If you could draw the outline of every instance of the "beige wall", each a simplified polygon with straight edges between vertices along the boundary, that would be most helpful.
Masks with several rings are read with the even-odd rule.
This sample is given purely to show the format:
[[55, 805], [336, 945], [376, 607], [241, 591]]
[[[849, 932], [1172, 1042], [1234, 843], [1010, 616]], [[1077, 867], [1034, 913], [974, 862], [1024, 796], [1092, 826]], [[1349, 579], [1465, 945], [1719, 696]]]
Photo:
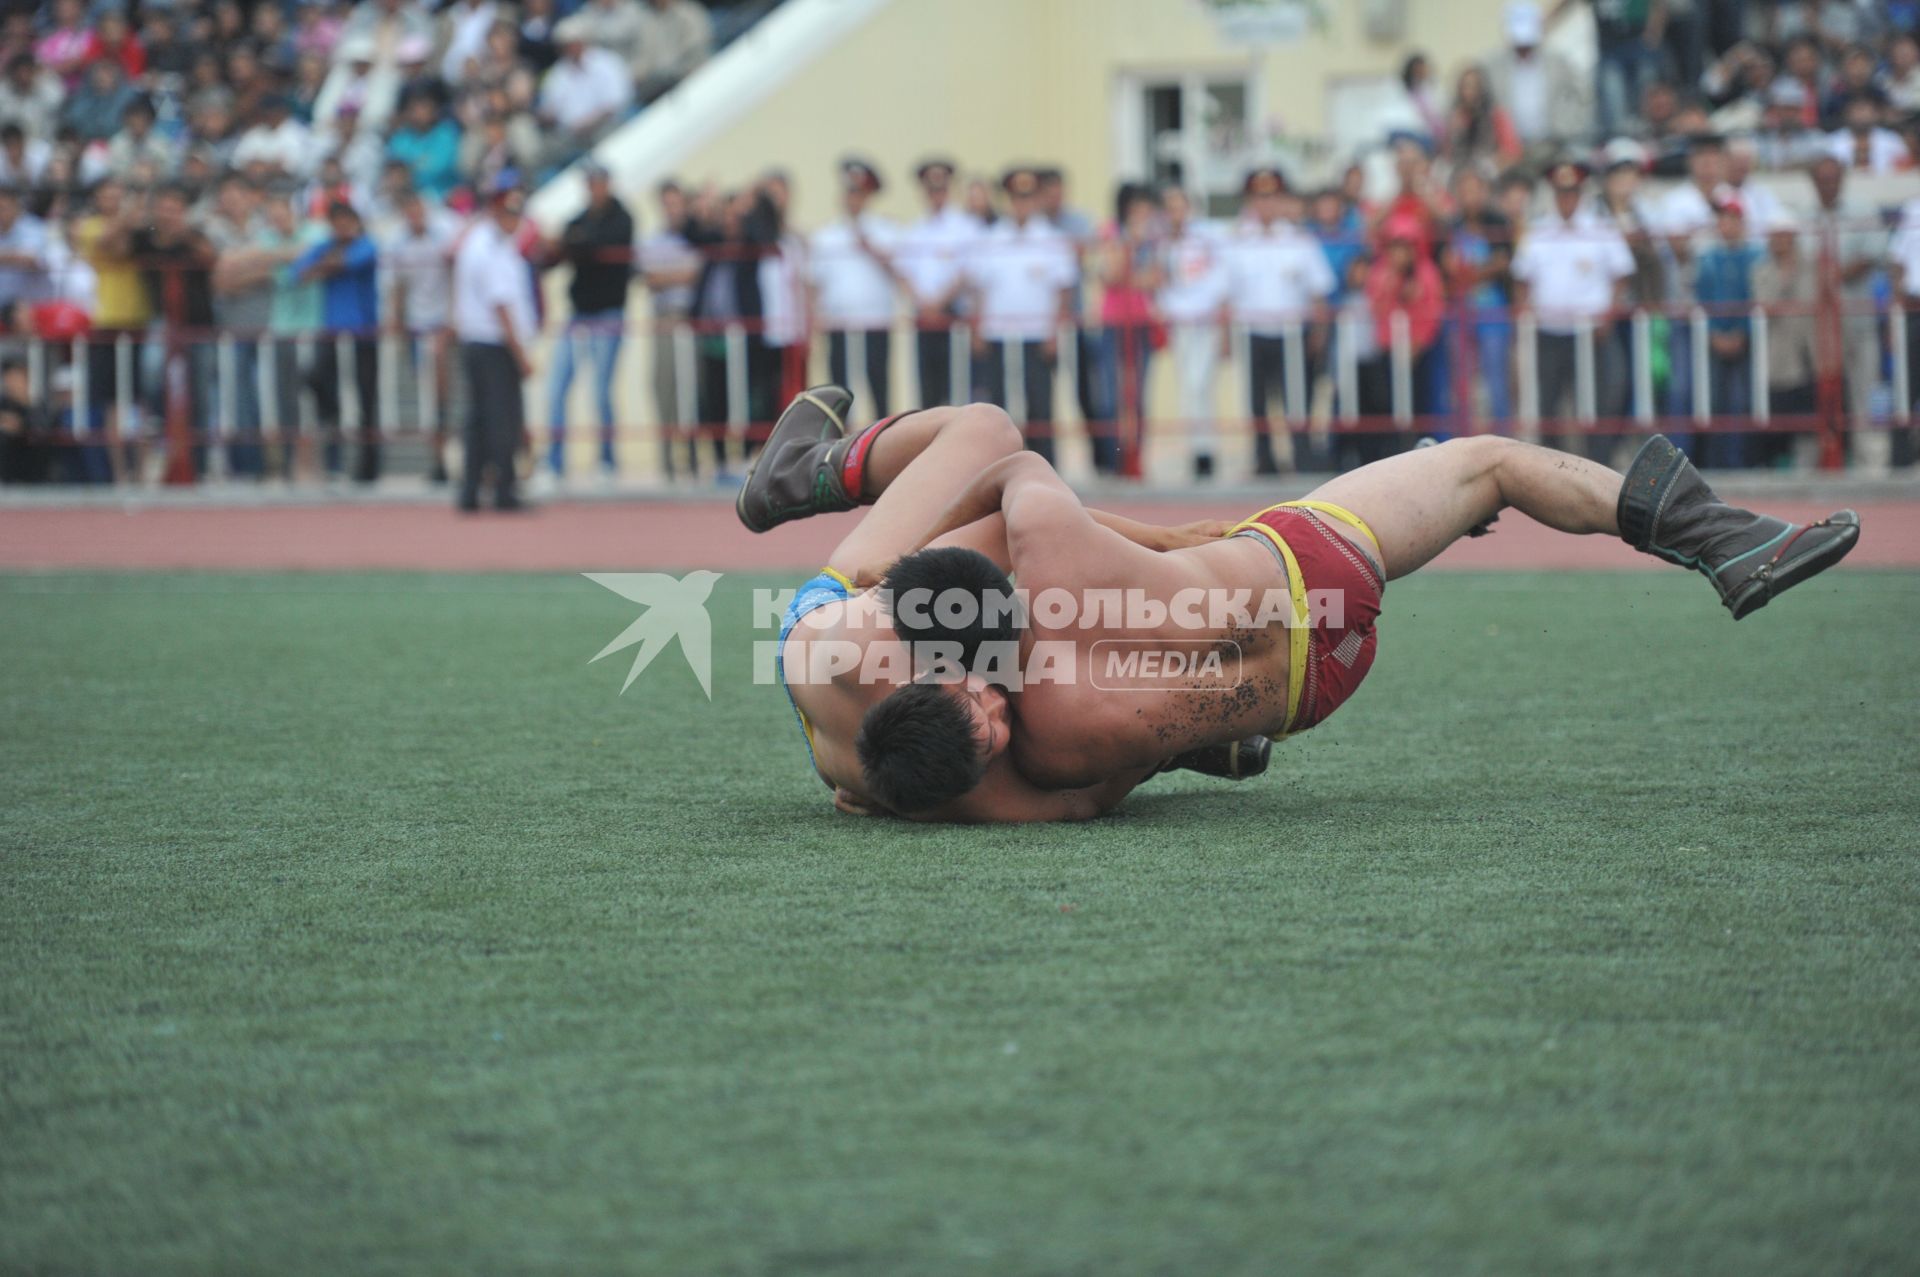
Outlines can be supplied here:
[[992, 173], [1023, 159], [1060, 161], [1074, 178], [1076, 203], [1103, 209], [1115, 175], [1113, 88], [1120, 72], [1260, 67], [1265, 119], [1282, 121], [1290, 133], [1314, 135], [1323, 131], [1327, 84], [1332, 77], [1394, 73], [1408, 50], [1422, 47], [1444, 71], [1497, 45], [1502, 0], [1407, 0], [1408, 40], [1381, 45], [1366, 39], [1357, 0], [1325, 0], [1329, 30], [1289, 45], [1260, 50], [1226, 45], [1196, 0], [895, 0], [841, 45], [813, 62], [684, 165], [683, 178], [736, 184], [776, 164], [793, 172], [797, 187], [796, 222], [811, 227], [831, 216], [832, 166], [839, 155], [856, 151], [874, 158], [891, 182], [880, 210], [902, 218], [915, 212], [908, 174], [915, 159], [935, 149], [952, 153], [968, 171]]
[[[1408, 39], [1388, 44], [1371, 43], [1364, 34], [1357, 0], [1323, 0], [1329, 31], [1264, 51], [1224, 44], [1196, 0], [895, 0], [836, 48], [810, 63], [680, 167], [682, 180], [741, 184], [778, 165], [795, 177], [794, 225], [804, 232], [830, 220], [834, 212], [834, 164], [853, 151], [874, 159], [890, 182], [877, 210], [905, 221], [919, 213], [910, 173], [915, 161], [935, 151], [953, 155], [967, 172], [993, 175], [1016, 161], [1057, 161], [1071, 173], [1073, 202], [1105, 217], [1115, 173], [1114, 88], [1121, 73], [1260, 68], [1262, 118], [1283, 121], [1291, 134], [1318, 135], [1324, 128], [1328, 84], [1334, 76], [1394, 75], [1409, 49], [1425, 48], [1448, 78], [1455, 65], [1497, 44], [1502, 0], [1408, 0]], [[629, 341], [623, 354], [620, 383], [625, 419], [653, 421], [646, 342]], [[590, 468], [592, 436], [584, 371], [572, 396], [574, 465]], [[911, 383], [909, 342], [896, 342], [893, 375], [896, 400], [904, 402]], [[628, 473], [652, 471], [658, 450], [631, 440], [621, 448]], [[1174, 412], [1172, 377], [1154, 376], [1154, 413], [1164, 418]], [[1237, 382], [1224, 366], [1217, 387], [1223, 411], [1235, 400]], [[1077, 420], [1071, 389], [1062, 383], [1055, 403], [1063, 421]], [[655, 217], [650, 197], [628, 193], [645, 226]], [[546, 421], [544, 378], [530, 404], [535, 423]], [[644, 291], [634, 289], [630, 320], [645, 323]], [[1074, 468], [1084, 464], [1077, 443], [1063, 445], [1062, 459]], [[559, 306], [563, 271], [549, 277], [549, 298]]]

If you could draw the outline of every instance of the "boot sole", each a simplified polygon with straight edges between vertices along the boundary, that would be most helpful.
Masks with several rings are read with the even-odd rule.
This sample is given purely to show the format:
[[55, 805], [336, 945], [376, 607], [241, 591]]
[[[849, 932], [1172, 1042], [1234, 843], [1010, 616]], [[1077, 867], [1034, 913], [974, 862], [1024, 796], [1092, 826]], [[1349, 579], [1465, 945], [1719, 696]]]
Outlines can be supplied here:
[[798, 428], [799, 412], [806, 407], [817, 409], [830, 425], [829, 433], [814, 434], [813, 439], [845, 437], [845, 419], [817, 396], [816, 391], [834, 389], [850, 394], [838, 387], [824, 385], [803, 390], [784, 411], [749, 467], [736, 498], [736, 516], [744, 526], [756, 534], [767, 532], [783, 520], [775, 520], [760, 526], [747, 512], [747, 497], [755, 492], [754, 482], [763, 460], [774, 454], [776, 446], [783, 438], [790, 439]]
[[1769, 578], [1752, 580], [1731, 599], [1729, 604], [1734, 620], [1739, 620], [1761, 609], [1777, 595], [1841, 561], [1859, 541], [1860, 523], [1857, 514], [1849, 508], [1829, 516], [1827, 532], [1833, 533], [1813, 548], [1777, 565]]
[[1268, 770], [1272, 748], [1272, 739], [1263, 735], [1236, 742], [1233, 763], [1233, 779], [1238, 780], [1250, 779], [1263, 774]]

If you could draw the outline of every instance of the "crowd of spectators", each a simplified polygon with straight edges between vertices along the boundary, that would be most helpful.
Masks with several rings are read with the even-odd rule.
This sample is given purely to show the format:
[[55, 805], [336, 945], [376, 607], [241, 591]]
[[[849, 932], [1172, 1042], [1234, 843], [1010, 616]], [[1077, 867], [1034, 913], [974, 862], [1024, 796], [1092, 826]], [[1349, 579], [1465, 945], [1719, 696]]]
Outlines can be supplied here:
[[[1050, 451], [1065, 339], [1074, 343], [1071, 386], [1100, 471], [1136, 464], [1151, 370], [1166, 350], [1177, 385], [1178, 419], [1198, 477], [1212, 474], [1221, 361], [1234, 360], [1258, 475], [1296, 466], [1355, 465], [1454, 426], [1508, 430], [1522, 413], [1543, 422], [1550, 440], [1604, 457], [1637, 422], [1714, 417], [1727, 428], [1679, 440], [1707, 465], [1789, 465], [1827, 386], [1825, 412], [1852, 425], [1851, 461], [1871, 469], [1913, 461], [1910, 437], [1883, 428], [1894, 413], [1890, 311], [1920, 292], [1919, 200], [1865, 203], [1849, 191], [1856, 177], [1913, 174], [1920, 151], [1920, 55], [1911, 0], [1693, 0], [1520, 0], [1504, 10], [1498, 48], [1454, 72], [1450, 95], [1423, 54], [1405, 62], [1405, 124], [1391, 133], [1392, 193], [1371, 201], [1358, 163], [1322, 189], [1299, 189], [1278, 169], [1250, 173], [1236, 217], [1220, 223], [1198, 215], [1192, 192], [1124, 184], [1104, 225], [1064, 202], [1059, 169], [1014, 169], [997, 184], [976, 177], [956, 199], [953, 164], [935, 160], [917, 170], [927, 215], [900, 227], [867, 211], [881, 176], [860, 160], [844, 167], [843, 217], [806, 238], [784, 228], [785, 177], [736, 198], [750, 211], [731, 218], [694, 218], [707, 240], [761, 258], [747, 289], [714, 294], [708, 272], [689, 302], [695, 324], [746, 320], [746, 420], [761, 422], [805, 371], [789, 357], [812, 330], [828, 334], [828, 375], [859, 381], [882, 413], [893, 403], [891, 333], [911, 313], [917, 403], [973, 394], [1012, 408], [1039, 450]], [[701, 347], [698, 421], [726, 421], [727, 351], [711, 334]], [[1598, 55], [1589, 74], [1551, 48], [1551, 32], [1583, 3], [1591, 7]], [[1340, 421], [1388, 419], [1396, 427], [1308, 437], [1300, 428], [1316, 411]], [[1788, 174], [1796, 215], [1755, 169]], [[1754, 306], [1776, 321], [1756, 339]]]
[[455, 0], [431, 7], [414, 0], [220, 0], [212, 4], [55, 0], [42, 7], [10, 5], [0, 25], [1, 180], [37, 190], [35, 215], [54, 218], [106, 176], [140, 188], [175, 181], [201, 184], [237, 172], [262, 185], [342, 188], [364, 205], [375, 199], [386, 164], [403, 164], [413, 185], [438, 200], [479, 187], [508, 166], [531, 178], [572, 160], [620, 120], [676, 83], [706, 57], [713, 39], [709, 12], [692, 0]]
[[[389, 290], [376, 273], [420, 283], [421, 245], [432, 244], [444, 276], [449, 236], [483, 193], [506, 181], [533, 183], [570, 162], [705, 60], [713, 42], [711, 15], [695, 0], [363, 0], [222, 0], [204, 5], [155, 0], [54, 0], [6, 7], [0, 19], [0, 325], [7, 333], [90, 338], [87, 367], [61, 370], [33, 415], [57, 419], [79, 376], [95, 423], [138, 437], [141, 421], [163, 412], [167, 381], [153, 339], [169, 330], [186, 350], [189, 411], [198, 430], [211, 428], [220, 405], [238, 430], [258, 430], [263, 417], [290, 423], [305, 397], [320, 420], [355, 419], [372, 439], [378, 411], [371, 337]], [[63, 453], [21, 448], [18, 423], [7, 429], [5, 479], [51, 472], [96, 479], [125, 469], [120, 448]], [[344, 350], [331, 341], [262, 344], [257, 337], [325, 330], [352, 333]], [[412, 330], [433, 322], [435, 284], [415, 287]], [[263, 451], [242, 446], [229, 458], [235, 474], [260, 474]], [[246, 338], [225, 363], [208, 337], [215, 327]], [[355, 463], [360, 479], [379, 474], [378, 449], [368, 443]], [[255, 375], [266, 350], [277, 376]], [[262, 404], [261, 382], [274, 385], [274, 403]]]
[[[1504, 8], [1501, 48], [1454, 71], [1449, 95], [1427, 57], [1414, 54], [1403, 67], [1406, 127], [1396, 134], [1402, 211], [1451, 228], [1450, 244], [1436, 253], [1449, 305], [1480, 310], [1481, 318], [1460, 317], [1461, 340], [1435, 347], [1432, 376], [1413, 379], [1422, 412], [1463, 391], [1478, 391], [1495, 421], [1512, 410], [1512, 326], [1485, 309], [1529, 302], [1543, 333], [1533, 364], [1540, 416], [1787, 416], [1812, 413], [1817, 382], [1840, 388], [1856, 461], [1872, 469], [1913, 460], [1910, 439], [1870, 427], [1888, 412], [1894, 327], [1876, 318], [1920, 292], [1914, 224], [1920, 201], [1895, 211], [1920, 188], [1920, 7], [1908, 0], [1520, 0]], [[1785, 461], [1788, 444], [1760, 431], [1730, 431], [1698, 445], [1707, 462], [1740, 467]], [[1582, 7], [1591, 11], [1596, 55], [1590, 74], [1554, 48], [1554, 28]], [[1917, 178], [1897, 199], [1860, 200], [1849, 189], [1857, 176]], [[1524, 194], [1533, 178], [1558, 175], [1545, 216], [1529, 221]], [[1749, 181], [1754, 171], [1806, 174], [1791, 213], [1777, 182]], [[1747, 312], [1758, 305], [1778, 322], [1757, 342]], [[1625, 312], [1640, 309], [1652, 322], [1638, 340]], [[1688, 310], [1708, 312], [1703, 332]], [[1649, 181], [1679, 184], [1654, 194]]]
[[[1505, 8], [1501, 48], [1454, 71], [1449, 88], [1425, 55], [1413, 54], [1402, 69], [1409, 127], [1428, 137], [1442, 158], [1509, 165], [1527, 158], [1541, 164], [1569, 144], [1598, 145], [1624, 135], [1648, 144], [1654, 174], [1675, 177], [1684, 171], [1688, 137], [1705, 132], [1742, 137], [1765, 167], [1792, 167], [1832, 153], [1848, 167], [1882, 173], [1911, 169], [1920, 153], [1920, 10], [1909, 0], [1554, 0], [1549, 7], [1523, 0]], [[1596, 39], [1594, 70], [1584, 74], [1551, 43], [1554, 27], [1581, 6], [1591, 8]]]
[[[1428, 138], [1397, 137], [1391, 195], [1369, 200], [1358, 164], [1321, 189], [1299, 189], [1273, 167], [1250, 171], [1232, 218], [1206, 218], [1189, 191], [1123, 183], [1105, 221], [1073, 207], [1060, 169], [1015, 167], [993, 184], [960, 181], [952, 161], [929, 159], [914, 174], [924, 214], [902, 225], [870, 211], [884, 180], [873, 164], [855, 158], [840, 168], [840, 216], [806, 236], [785, 226], [789, 178], [775, 174], [739, 194], [664, 188], [658, 226], [639, 255], [661, 317], [689, 333], [692, 359], [653, 358], [658, 420], [765, 423], [808, 378], [812, 334], [824, 334], [826, 376], [863, 394], [876, 415], [900, 406], [898, 372], [911, 376], [913, 405], [979, 398], [1005, 405], [1049, 456], [1063, 396], [1075, 397], [1097, 471], [1121, 472], [1138, 462], [1154, 370], [1167, 366], [1178, 413], [1151, 425], [1182, 436], [1198, 479], [1213, 475], [1224, 371], [1251, 427], [1253, 473], [1357, 465], [1455, 428], [1513, 431], [1522, 417], [1537, 421], [1549, 441], [1605, 460], [1627, 434], [1656, 418], [1705, 464], [1727, 468], [1793, 464], [1792, 438], [1813, 435], [1817, 383], [1832, 380], [1853, 430], [1854, 462], [1874, 469], [1913, 460], [1885, 419], [1893, 415], [1892, 305], [1920, 306], [1920, 198], [1888, 210], [1852, 198], [1847, 165], [1824, 152], [1768, 187], [1752, 180], [1751, 153], [1716, 133], [1689, 139], [1685, 181], [1653, 191], [1648, 147], [1620, 138], [1597, 154], [1565, 153], [1540, 169], [1454, 162], [1442, 177]], [[1907, 327], [1909, 367], [1920, 368], [1920, 315]], [[564, 383], [556, 379], [548, 421], [565, 425]], [[726, 467], [726, 437], [710, 431], [715, 467]], [[1722, 427], [1694, 438], [1688, 424], [1703, 416]], [[1765, 338], [1754, 336], [1756, 305], [1768, 316]], [[893, 353], [902, 332], [914, 343], [904, 359]], [[603, 393], [602, 425], [616, 420]]]
[[[811, 232], [790, 224], [791, 177], [776, 171], [739, 190], [665, 182], [652, 209], [628, 208], [605, 171], [586, 163], [587, 208], [551, 238], [521, 221], [512, 234], [528, 270], [564, 272], [544, 390], [547, 470], [563, 475], [574, 382], [586, 371], [604, 471], [618, 465], [618, 366], [636, 280], [650, 298], [650, 396], [667, 474], [730, 473], [789, 395], [824, 372], [877, 412], [977, 397], [1004, 404], [1049, 453], [1063, 396], [1074, 399], [1100, 472], [1138, 466], [1155, 369], [1174, 380], [1175, 420], [1199, 479], [1214, 474], [1223, 369], [1250, 423], [1254, 473], [1358, 464], [1448, 428], [1510, 430], [1525, 416], [1557, 442], [1603, 456], [1630, 422], [1711, 415], [1743, 426], [1681, 439], [1707, 465], [1785, 465], [1793, 450], [1772, 421], [1811, 417], [1827, 382], [1840, 385], [1864, 465], [1912, 460], [1886, 430], [1891, 305], [1920, 297], [1920, 230], [1849, 196], [1851, 179], [1912, 169], [1917, 46], [1895, 3], [1730, 4], [1595, 0], [1598, 68], [1585, 77], [1547, 47], [1548, 32], [1578, 0], [1507, 8], [1501, 47], [1455, 74], [1449, 96], [1422, 55], [1405, 64], [1409, 119], [1390, 136], [1391, 190], [1374, 199], [1360, 162], [1313, 189], [1279, 168], [1254, 168], [1226, 220], [1192, 190], [1123, 183], [1104, 218], [1074, 206], [1059, 166], [1022, 166], [988, 177], [930, 158], [912, 174], [924, 212], [902, 224], [873, 211], [888, 177], [857, 157], [836, 171], [839, 215]], [[706, 56], [711, 27], [693, 0], [453, 0], [433, 11], [414, 3], [140, 5], [134, 21], [115, 5], [62, 0], [0, 24], [0, 315], [11, 332], [84, 339], [85, 360], [52, 370], [46, 397], [22, 393], [20, 360], [0, 364], [0, 479], [133, 477], [162, 416], [189, 417], [195, 470], [378, 477], [400, 380], [437, 477], [462, 390], [453, 361], [451, 264], [481, 205], [569, 162]], [[1754, 169], [1790, 169], [1809, 185], [1795, 217]], [[101, 442], [54, 449], [23, 442], [63, 430]], [[1364, 428], [1307, 432], [1314, 416]], [[296, 434], [321, 456], [273, 445]]]

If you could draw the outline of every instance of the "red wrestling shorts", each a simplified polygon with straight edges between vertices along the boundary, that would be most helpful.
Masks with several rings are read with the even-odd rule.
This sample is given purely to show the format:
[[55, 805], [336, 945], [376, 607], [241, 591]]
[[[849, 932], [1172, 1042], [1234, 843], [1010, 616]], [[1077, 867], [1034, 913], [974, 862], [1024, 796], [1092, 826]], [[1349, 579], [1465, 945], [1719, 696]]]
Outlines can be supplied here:
[[1354, 514], [1330, 503], [1290, 502], [1268, 509], [1236, 526], [1229, 535], [1257, 537], [1269, 546], [1286, 573], [1296, 615], [1308, 616], [1310, 624], [1289, 630], [1290, 666], [1286, 735], [1303, 731], [1323, 721], [1351, 696], [1369, 671], [1377, 648], [1376, 620], [1380, 614], [1383, 584], [1380, 572], [1360, 547], [1329, 524], [1334, 521], [1349, 524], [1377, 546], [1370, 529]]

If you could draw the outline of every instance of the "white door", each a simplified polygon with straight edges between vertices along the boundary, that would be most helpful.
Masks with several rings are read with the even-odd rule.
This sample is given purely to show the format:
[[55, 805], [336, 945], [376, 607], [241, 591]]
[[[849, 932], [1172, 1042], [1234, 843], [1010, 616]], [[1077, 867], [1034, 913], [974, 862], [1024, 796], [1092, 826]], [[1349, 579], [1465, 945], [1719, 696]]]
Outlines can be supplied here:
[[1256, 162], [1259, 111], [1257, 78], [1249, 70], [1129, 73], [1118, 79], [1115, 119], [1116, 171], [1124, 179], [1182, 186], [1193, 192], [1212, 216], [1229, 215], [1237, 206], [1244, 172]]

